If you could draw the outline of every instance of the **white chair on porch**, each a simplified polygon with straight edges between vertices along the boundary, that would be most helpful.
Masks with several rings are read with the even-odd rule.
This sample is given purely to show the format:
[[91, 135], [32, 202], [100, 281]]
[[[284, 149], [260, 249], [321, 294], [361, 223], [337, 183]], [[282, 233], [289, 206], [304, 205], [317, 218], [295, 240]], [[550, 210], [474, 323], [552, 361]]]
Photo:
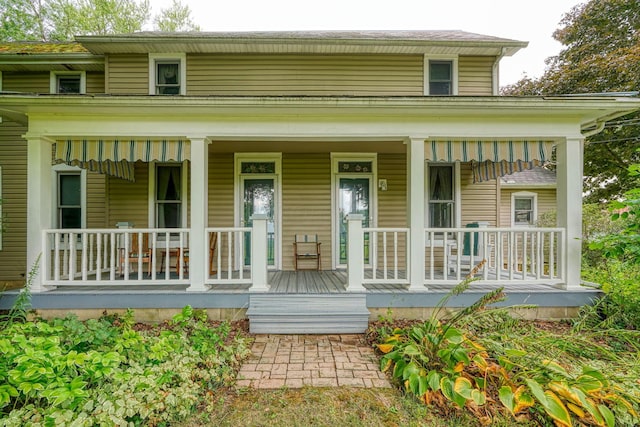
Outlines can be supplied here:
[[[483, 233], [476, 231], [468, 231], [470, 232], [456, 233], [454, 240], [448, 242], [446, 249], [446, 267], [448, 273], [456, 273], [459, 267], [461, 272], [468, 273], [478, 264], [485, 259], [489, 262], [493, 249], [493, 245], [486, 245], [487, 253], [485, 253], [485, 247], [483, 237]], [[474, 229], [482, 228], [477, 221], [466, 225], [465, 228]], [[462, 243], [457, 239], [460, 234], [462, 235]]]

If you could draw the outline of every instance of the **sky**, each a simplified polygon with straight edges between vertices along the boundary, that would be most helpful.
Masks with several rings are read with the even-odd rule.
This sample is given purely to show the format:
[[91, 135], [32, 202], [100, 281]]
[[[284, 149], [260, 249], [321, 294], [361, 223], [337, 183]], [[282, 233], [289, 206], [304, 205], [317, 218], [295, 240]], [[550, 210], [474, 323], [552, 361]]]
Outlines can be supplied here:
[[[191, 8], [193, 20], [205, 31], [280, 31], [303, 30], [459, 30], [510, 39], [529, 42], [528, 47], [501, 61], [500, 70], [500, 86], [511, 84], [526, 76], [533, 78], [540, 77], [545, 69], [545, 59], [558, 53], [562, 46], [552, 38], [552, 33], [557, 29], [564, 14], [574, 6], [585, 2], [577, 0], [403, 0], [180, 0]], [[150, 0], [153, 15], [170, 6], [173, 0]]]

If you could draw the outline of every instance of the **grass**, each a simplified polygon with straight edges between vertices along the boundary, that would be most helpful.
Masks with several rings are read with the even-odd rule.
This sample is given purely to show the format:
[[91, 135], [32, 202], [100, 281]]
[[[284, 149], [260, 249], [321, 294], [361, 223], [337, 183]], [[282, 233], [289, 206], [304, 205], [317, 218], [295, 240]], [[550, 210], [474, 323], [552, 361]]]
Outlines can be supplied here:
[[438, 414], [430, 413], [429, 408], [408, 397], [402, 396], [398, 389], [369, 389], [344, 387], [329, 388], [306, 387], [299, 389], [258, 390], [254, 389], [228, 390], [224, 395], [213, 397], [207, 407], [202, 409], [201, 413], [186, 420], [179, 426], [262, 426], [422, 426], [431, 427], [478, 426], [477, 421], [463, 414], [449, 416], [445, 418]]

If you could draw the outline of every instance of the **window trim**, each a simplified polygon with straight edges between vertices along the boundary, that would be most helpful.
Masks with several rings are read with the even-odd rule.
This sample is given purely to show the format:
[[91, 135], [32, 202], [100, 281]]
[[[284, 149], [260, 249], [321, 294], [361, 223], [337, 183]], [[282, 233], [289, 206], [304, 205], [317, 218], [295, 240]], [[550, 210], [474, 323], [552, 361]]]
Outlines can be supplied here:
[[453, 96], [458, 95], [458, 81], [459, 77], [458, 68], [458, 55], [425, 55], [423, 64], [424, 70], [424, 80], [423, 84], [424, 88], [424, 95], [431, 96], [429, 91], [430, 83], [430, 61], [439, 61], [441, 62], [448, 61], [452, 62], [452, 70], [451, 95], [431, 95], [434, 96]]
[[[534, 192], [526, 191], [520, 191], [518, 192], [513, 192], [511, 195], [511, 210], [510, 208], [511, 226], [514, 227], [534, 227], [537, 220], [538, 214], [538, 202], [537, 204], [538, 193]], [[533, 216], [531, 224], [519, 224], [515, 222], [516, 204], [516, 199], [528, 199], [532, 200], [532, 214]]]
[[58, 78], [61, 76], [79, 76], [80, 80], [80, 89], [79, 94], [86, 94], [86, 71], [50, 71], [50, 94], [59, 94], [58, 89]]
[[171, 95], [164, 95], [156, 94], [156, 87], [157, 83], [156, 74], [156, 63], [159, 61], [178, 61], [180, 77], [180, 91], [179, 95], [186, 95], [186, 53], [160, 54], [149, 53], [149, 95], [166, 96], [173, 96]]
[[436, 166], [444, 166], [449, 165], [453, 167], [453, 175], [454, 183], [453, 187], [454, 191], [454, 211], [453, 228], [461, 228], [461, 210], [461, 171], [460, 162], [458, 161], [452, 163], [444, 162], [432, 162], [426, 161], [425, 163], [424, 184], [425, 182], [424, 191], [425, 210], [424, 215], [424, 228], [430, 228], [429, 223], [429, 210], [430, 202], [429, 185], [430, 167], [432, 164]]
[[53, 195], [52, 224], [55, 224], [55, 229], [61, 229], [58, 214], [58, 200], [59, 196], [58, 177], [61, 174], [70, 174], [72, 173], [80, 175], [81, 193], [81, 228], [84, 229], [87, 227], [87, 171], [78, 167], [66, 165], [67, 164], [59, 164], [52, 167], [52, 193]]
[[162, 166], [166, 165], [171, 166], [181, 166], [181, 193], [182, 197], [181, 204], [181, 221], [180, 228], [187, 228], [188, 220], [187, 216], [188, 212], [188, 188], [187, 184], [188, 174], [188, 169], [186, 161], [180, 162], [163, 162], [153, 161], [149, 163], [149, 174], [148, 197], [149, 204], [148, 207], [148, 228], [159, 228], [156, 223], [156, 175], [157, 166]]

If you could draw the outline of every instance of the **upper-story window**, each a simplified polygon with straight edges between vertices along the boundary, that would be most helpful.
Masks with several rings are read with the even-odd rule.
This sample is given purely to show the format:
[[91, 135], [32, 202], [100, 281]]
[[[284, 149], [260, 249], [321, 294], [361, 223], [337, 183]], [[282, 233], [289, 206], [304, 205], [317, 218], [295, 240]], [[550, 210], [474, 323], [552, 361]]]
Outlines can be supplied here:
[[86, 93], [86, 72], [67, 72], [53, 71], [50, 75], [50, 93], [63, 94], [81, 94]]
[[457, 95], [458, 90], [457, 85], [457, 58], [447, 57], [429, 57], [425, 59], [425, 95], [445, 96], [450, 95]]
[[186, 94], [186, 68], [184, 55], [158, 55], [150, 54], [150, 94], [161, 95], [182, 95]]

